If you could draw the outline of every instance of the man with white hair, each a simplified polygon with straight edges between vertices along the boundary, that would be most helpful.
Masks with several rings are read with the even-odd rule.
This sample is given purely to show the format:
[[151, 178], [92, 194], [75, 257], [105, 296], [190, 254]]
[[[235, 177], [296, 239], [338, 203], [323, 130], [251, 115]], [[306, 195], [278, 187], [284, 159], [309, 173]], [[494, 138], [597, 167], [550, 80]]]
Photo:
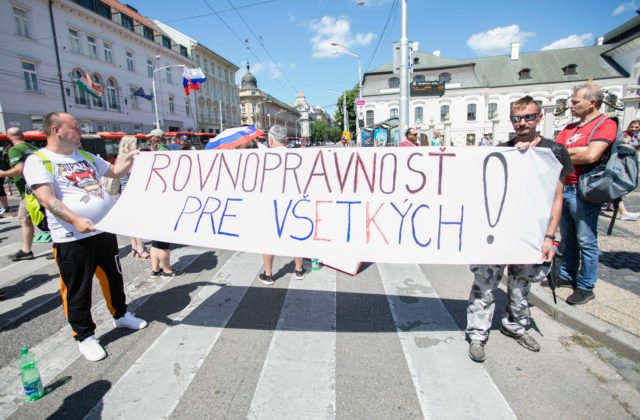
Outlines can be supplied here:
[[[268, 140], [269, 148], [275, 149], [280, 148], [286, 148], [286, 132], [283, 126], [275, 125], [271, 127], [268, 133]], [[268, 254], [263, 254], [264, 272], [258, 276], [263, 284], [271, 286], [276, 282], [272, 278], [272, 271], [274, 255]], [[298, 280], [304, 280], [305, 271], [302, 265], [302, 258], [298, 257], [294, 257], [295, 267], [295, 278]]]

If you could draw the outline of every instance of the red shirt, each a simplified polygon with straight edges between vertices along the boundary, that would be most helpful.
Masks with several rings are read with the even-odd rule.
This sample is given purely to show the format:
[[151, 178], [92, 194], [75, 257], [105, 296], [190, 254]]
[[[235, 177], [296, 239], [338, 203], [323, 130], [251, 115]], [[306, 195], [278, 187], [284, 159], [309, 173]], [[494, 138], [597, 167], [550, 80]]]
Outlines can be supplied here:
[[[588, 140], [591, 133], [596, 124], [607, 116], [602, 114], [582, 126], [577, 123], [573, 123], [566, 126], [558, 135], [555, 141], [563, 145], [568, 149], [587, 146]], [[609, 119], [602, 124], [592, 136], [591, 141], [604, 141], [612, 145], [616, 137], [617, 125], [614, 120]], [[600, 160], [592, 164], [574, 164], [575, 172], [570, 174], [565, 177], [565, 185], [577, 184], [579, 176], [583, 173], [587, 172], [601, 161], [608, 153], [604, 153]]]
[[404, 140], [398, 145], [401, 147], [417, 147], [417, 145], [412, 142], [408, 140]]

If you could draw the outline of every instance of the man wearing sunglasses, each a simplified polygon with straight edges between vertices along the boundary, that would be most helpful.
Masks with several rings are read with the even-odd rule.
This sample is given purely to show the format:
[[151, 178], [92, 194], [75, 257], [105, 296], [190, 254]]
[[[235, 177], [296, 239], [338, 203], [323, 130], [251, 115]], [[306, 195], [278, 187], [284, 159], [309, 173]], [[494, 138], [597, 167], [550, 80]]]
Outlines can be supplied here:
[[[533, 337], [526, 333], [526, 328], [530, 323], [530, 315], [528, 301], [531, 283], [543, 280], [549, 272], [551, 262], [554, 256], [554, 236], [560, 221], [562, 209], [563, 178], [574, 170], [570, 158], [565, 147], [551, 140], [542, 138], [536, 134], [536, 127], [542, 117], [539, 104], [530, 96], [526, 96], [513, 103], [510, 118], [516, 137], [498, 146], [515, 147], [524, 153], [531, 147], [549, 148], [563, 167], [557, 182], [548, 225], [541, 246], [541, 264], [512, 265], [508, 266], [508, 303], [502, 318], [501, 333], [514, 339], [521, 345], [529, 350], [536, 352], [540, 350], [540, 346]], [[506, 265], [472, 265], [471, 270], [474, 274], [474, 283], [471, 290], [467, 312], [467, 322], [466, 333], [470, 342], [468, 357], [477, 362], [483, 362], [485, 358], [484, 346], [488, 337], [495, 305], [493, 291], [498, 287]], [[535, 238], [536, 242], [543, 238]]]
[[[575, 290], [566, 300], [568, 304], [577, 305], [586, 303], [595, 297], [593, 291], [598, 275], [598, 259], [599, 253], [597, 233], [598, 216], [601, 208], [601, 204], [593, 204], [582, 200], [576, 189], [580, 175], [589, 171], [607, 157], [610, 146], [616, 138], [617, 124], [611, 119], [605, 121], [596, 129], [597, 125], [608, 116], [599, 112], [604, 96], [599, 86], [595, 84], [585, 84], [574, 88], [569, 107], [573, 116], [578, 117], [579, 121], [568, 125], [560, 132], [555, 141], [563, 145], [568, 149], [575, 171], [565, 178], [563, 213], [560, 226], [563, 248], [563, 261], [560, 271], [560, 287], [571, 287]], [[591, 141], [588, 140], [592, 132]]]
[[399, 146], [402, 147], [413, 147], [420, 146], [420, 144], [418, 138], [418, 132], [416, 128], [412, 127], [410, 127], [405, 133], [405, 140], [400, 143]]

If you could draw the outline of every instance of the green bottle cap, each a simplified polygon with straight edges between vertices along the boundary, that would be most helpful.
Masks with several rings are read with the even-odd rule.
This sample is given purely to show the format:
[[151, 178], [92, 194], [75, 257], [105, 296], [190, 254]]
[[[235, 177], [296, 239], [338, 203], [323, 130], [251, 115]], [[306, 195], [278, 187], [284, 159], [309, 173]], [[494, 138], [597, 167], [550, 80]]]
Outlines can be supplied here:
[[27, 354], [28, 353], [28, 349], [27, 347], [23, 347], [21, 350], [21, 355]]

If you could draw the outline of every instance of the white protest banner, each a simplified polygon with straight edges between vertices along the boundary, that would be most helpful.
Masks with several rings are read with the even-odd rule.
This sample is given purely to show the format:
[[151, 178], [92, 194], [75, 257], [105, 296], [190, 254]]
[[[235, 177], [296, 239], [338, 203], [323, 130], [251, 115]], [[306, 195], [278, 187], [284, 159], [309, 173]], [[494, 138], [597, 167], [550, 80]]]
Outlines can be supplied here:
[[137, 156], [131, 177], [123, 194], [109, 214], [97, 225], [97, 229], [125, 235], [174, 243], [280, 255], [319, 258], [323, 260], [351, 258], [354, 262], [427, 263], [450, 264], [488, 263], [521, 264], [540, 262], [542, 243], [561, 166], [548, 149], [532, 149], [524, 153], [511, 148], [421, 148], [331, 148], [206, 151], [144, 152]]

